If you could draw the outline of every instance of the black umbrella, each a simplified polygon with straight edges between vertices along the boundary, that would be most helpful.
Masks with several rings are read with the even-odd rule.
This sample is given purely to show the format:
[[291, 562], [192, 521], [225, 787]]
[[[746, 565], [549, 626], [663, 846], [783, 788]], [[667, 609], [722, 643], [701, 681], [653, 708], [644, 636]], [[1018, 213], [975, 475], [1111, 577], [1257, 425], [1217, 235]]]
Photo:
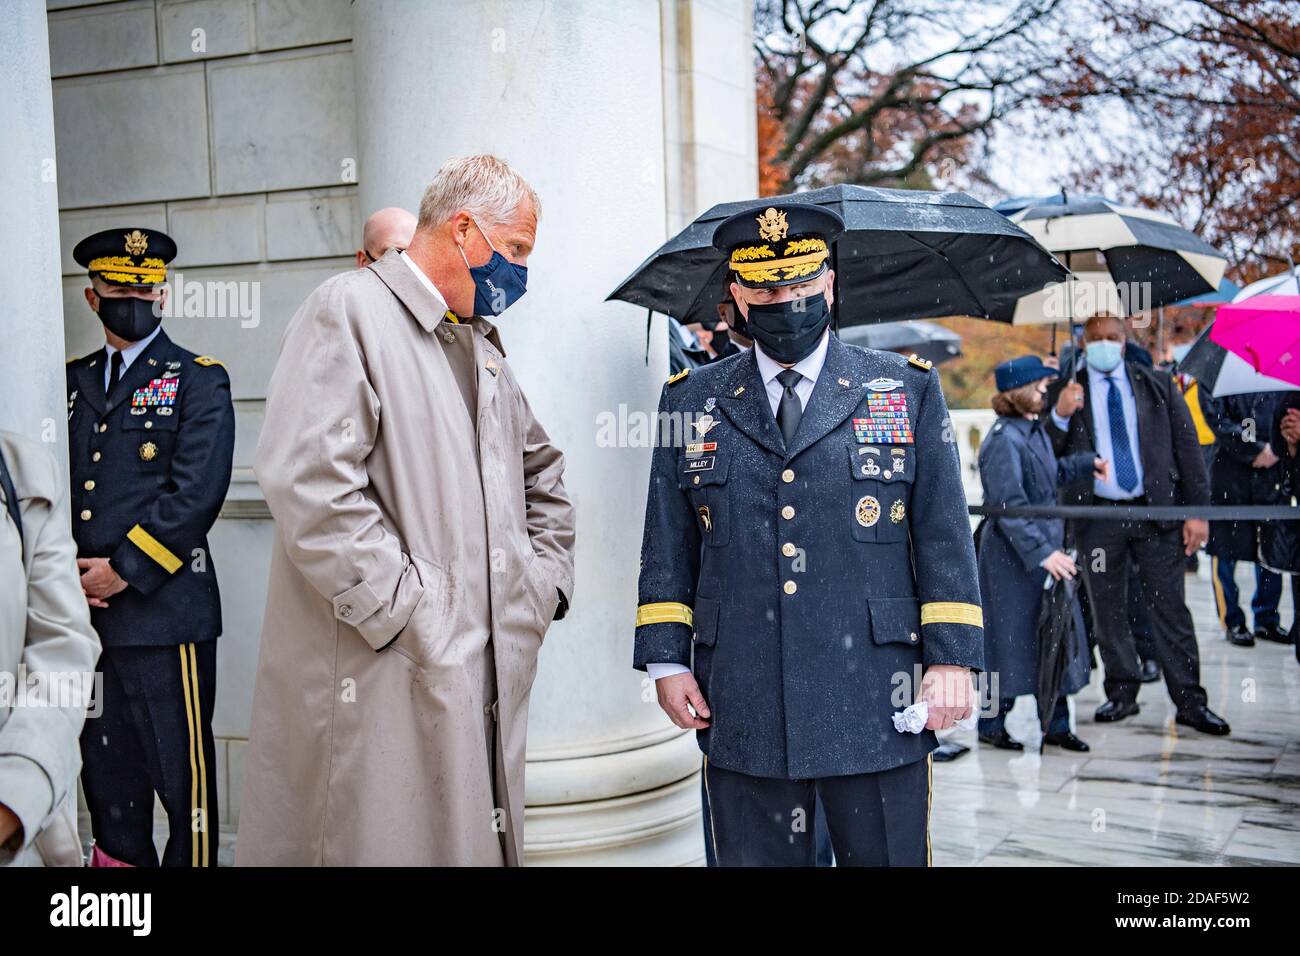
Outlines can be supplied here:
[[1049, 576], [1046, 580], [1038, 617], [1037, 630], [1039, 641], [1038, 675], [1036, 693], [1038, 715], [1041, 729], [1045, 735], [1058, 700], [1068, 657], [1068, 641], [1073, 637], [1074, 619], [1074, 603], [1077, 585], [1074, 579], [1057, 580]]
[[917, 320], [857, 326], [845, 329], [840, 336], [844, 342], [871, 349], [912, 353], [937, 365], [961, 356], [961, 336], [949, 329], [930, 322]]
[[[788, 197], [833, 209], [844, 219], [846, 230], [833, 246], [839, 325], [844, 326], [965, 315], [1010, 323], [1019, 298], [1065, 278], [1067, 270], [1029, 236], [1003, 216], [966, 194], [837, 185]], [[676, 317], [686, 324], [711, 314], [725, 293], [726, 260], [711, 244], [715, 226], [737, 212], [766, 209], [772, 198], [717, 204], [660, 247], [608, 296]]]

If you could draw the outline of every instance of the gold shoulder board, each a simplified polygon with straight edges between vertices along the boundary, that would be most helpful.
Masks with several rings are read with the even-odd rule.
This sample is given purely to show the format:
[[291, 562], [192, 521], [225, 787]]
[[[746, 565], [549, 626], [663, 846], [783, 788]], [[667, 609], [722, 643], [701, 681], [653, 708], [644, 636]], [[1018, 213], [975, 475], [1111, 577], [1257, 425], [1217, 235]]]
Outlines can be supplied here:
[[686, 368], [671, 376], [667, 381], [667, 385], [672, 385], [688, 376], [690, 369]]
[[914, 353], [909, 357], [908, 362], [915, 367], [927, 371], [931, 370], [932, 366], [932, 362], [921, 358]]
[[218, 365], [225, 367], [223, 362], [211, 356], [204, 355], [202, 356], [197, 356], [194, 360], [195, 363], [205, 367], [209, 366]]

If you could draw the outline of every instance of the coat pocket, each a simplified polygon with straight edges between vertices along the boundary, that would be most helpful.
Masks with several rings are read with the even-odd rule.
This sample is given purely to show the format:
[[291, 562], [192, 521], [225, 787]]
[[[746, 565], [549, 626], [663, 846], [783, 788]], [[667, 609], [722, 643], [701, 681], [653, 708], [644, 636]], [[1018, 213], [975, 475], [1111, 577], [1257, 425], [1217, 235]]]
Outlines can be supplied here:
[[911, 489], [914, 478], [915, 450], [909, 446], [849, 445], [848, 450], [851, 500], [849, 504], [852, 536], [857, 541], [876, 543], [893, 543], [907, 540]]
[[442, 568], [431, 562], [413, 555], [408, 556], [419, 577], [423, 590], [419, 601], [406, 625], [390, 645], [392, 649], [418, 665], [423, 665], [437, 660], [443, 640], [446, 625], [447, 597], [446, 575]]
[[730, 456], [710, 453], [680, 458], [678, 468], [678, 487], [688, 493], [702, 541], [706, 546], [721, 547], [729, 542], [729, 504], [728, 477]]
[[873, 642], [878, 645], [898, 643], [902, 644], [919, 645], [920, 623], [919, 602], [914, 598], [873, 598], [869, 599], [869, 612]]

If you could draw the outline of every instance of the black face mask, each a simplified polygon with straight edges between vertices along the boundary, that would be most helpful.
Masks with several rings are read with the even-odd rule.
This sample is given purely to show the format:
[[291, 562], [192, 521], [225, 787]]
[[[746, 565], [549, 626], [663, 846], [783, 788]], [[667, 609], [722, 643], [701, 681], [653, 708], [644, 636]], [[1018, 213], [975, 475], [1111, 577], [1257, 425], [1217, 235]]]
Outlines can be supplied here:
[[795, 364], [813, 352], [830, 321], [830, 312], [823, 293], [800, 299], [770, 304], [751, 304], [748, 309], [748, 335], [754, 339], [768, 356], [781, 364]]
[[146, 337], [156, 329], [161, 321], [161, 315], [154, 315], [155, 302], [132, 296], [111, 298], [101, 296], [98, 314], [105, 327], [116, 336], [128, 342], [136, 342]]

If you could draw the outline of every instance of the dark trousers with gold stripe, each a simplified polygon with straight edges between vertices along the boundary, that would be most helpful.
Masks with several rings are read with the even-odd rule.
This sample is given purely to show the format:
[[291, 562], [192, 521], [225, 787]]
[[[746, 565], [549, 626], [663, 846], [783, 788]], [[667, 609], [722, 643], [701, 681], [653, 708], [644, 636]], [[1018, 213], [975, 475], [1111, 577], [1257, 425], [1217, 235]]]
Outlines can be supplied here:
[[706, 834], [717, 866], [816, 866], [818, 814], [824, 814], [837, 866], [926, 866], [930, 864], [929, 821], [932, 765], [928, 758], [883, 772], [798, 780], [755, 777], [716, 767], [705, 759], [704, 778], [710, 811], [710, 832]]
[[82, 782], [97, 846], [116, 859], [135, 866], [157, 866], [159, 862], [153, 839], [154, 794], [159, 796], [169, 819], [169, 836], [161, 863], [165, 866], [216, 866], [218, 818], [215, 753], [211, 722], [215, 696], [216, 640], [174, 646], [105, 648], [98, 664], [102, 677], [102, 714], [87, 721], [80, 740], [83, 760]]

